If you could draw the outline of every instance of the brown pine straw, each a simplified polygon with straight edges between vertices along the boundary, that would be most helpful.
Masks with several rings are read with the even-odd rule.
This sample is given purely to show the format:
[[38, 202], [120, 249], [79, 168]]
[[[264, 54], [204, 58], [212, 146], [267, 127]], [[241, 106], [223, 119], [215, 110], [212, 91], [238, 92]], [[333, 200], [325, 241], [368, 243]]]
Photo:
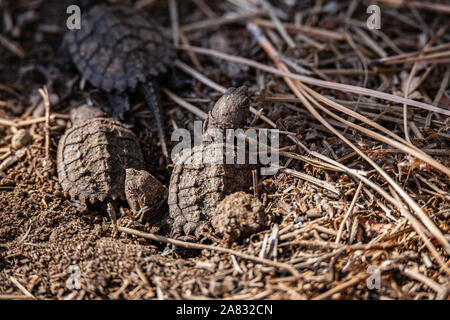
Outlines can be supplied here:
[[399, 5], [403, 6], [407, 5], [418, 9], [422, 9], [431, 11], [435, 11], [450, 14], [450, 5], [444, 4], [435, 3], [427, 1], [421, 1], [401, 0], [377, 0], [378, 2], [382, 2], [391, 4], [399, 6]]
[[[377, 129], [383, 133], [400, 141], [401, 143], [390, 139], [366, 128], [354, 124], [350, 122], [344, 122], [348, 125], [362, 132], [367, 135], [372, 137], [412, 155], [417, 158], [427, 163], [450, 176], [450, 169], [446, 167], [413, 145], [396, 134], [370, 119], [323, 96], [308, 87], [304, 86], [305, 89], [317, 99], [332, 107], [349, 115], [354, 118], [366, 123]], [[219, 92], [224, 93], [226, 89], [223, 87], [212, 81], [200, 73], [179, 60], [175, 60], [175, 64], [178, 68], [194, 77], [201, 82]], [[337, 117], [333, 113], [332, 117]]]
[[[418, 234], [422, 236], [424, 242], [447, 273], [449, 272], [448, 268], [443, 260], [429, 240], [426, 235], [426, 231], [417, 219], [407, 211], [402, 203], [399, 199], [395, 199], [377, 185], [354, 170], [350, 169], [339, 163], [329, 158], [318, 153], [307, 150], [309, 154], [325, 161], [354, 176], [362, 181], [383, 196], [387, 200], [398, 208], [414, 227], [419, 230]], [[364, 118], [363, 116], [336, 103], [319, 94], [313, 90], [302, 84], [298, 83], [308, 93], [304, 92], [305, 95], [310, 98], [311, 102], [331, 116], [342, 122], [359, 130], [366, 134], [386, 143], [393, 145], [406, 152], [410, 152], [415, 155], [414, 150], [409, 149], [405, 149], [406, 146], [395, 141], [390, 140], [383, 136], [345, 120], [326, 109], [308, 94], [314, 95], [315, 98], [335, 107], [339, 110], [346, 112], [359, 119]], [[182, 63], [175, 64], [184, 71], [210, 87], [220, 92], [224, 92], [224, 88], [193, 69]], [[422, 217], [433, 231], [439, 235], [440, 231], [426, 215], [422, 211]], [[373, 122], [373, 126], [390, 135], [395, 137], [407, 145], [409, 143], [381, 126]], [[280, 151], [280, 155], [286, 156], [288, 153]], [[416, 147], [412, 146], [411, 147], [420, 152]], [[417, 203], [415, 208], [413, 205], [413, 209], [418, 209]], [[372, 124], [371, 119], [366, 120]], [[289, 157], [296, 157], [290, 154]], [[419, 217], [421, 210], [419, 210]], [[402, 190], [398, 185], [397, 187]], [[445, 237], [443, 240], [446, 241]], [[352, 148], [357, 148], [353, 146]], [[413, 203], [414, 201], [410, 199]], [[270, 50], [270, 42], [269, 47]]]
[[[409, 74], [407, 81], [406, 87], [404, 90], [404, 98], [408, 98], [411, 89], [410, 88], [413, 78], [416, 73], [419, 65], [417, 60], [413, 66]], [[410, 137], [409, 136], [408, 123], [408, 119], [407, 115], [408, 111], [408, 106], [407, 104], [403, 104], [403, 118], [404, 134], [407, 141], [411, 143]], [[424, 49], [425, 50], [429, 48], [430, 48], [433, 43], [433, 39], [431, 41], [427, 43]], [[419, 54], [419, 58], [423, 58], [423, 51]], [[430, 71], [430, 67], [427, 71], [428, 72]]]
[[195, 243], [178, 240], [169, 238], [159, 235], [145, 232], [126, 227], [116, 226], [118, 231], [155, 241], [160, 242], [171, 244], [185, 248], [189, 249], [193, 249], [202, 250], [204, 249], [217, 252], [226, 253], [237, 256], [244, 259], [268, 265], [289, 271], [293, 276], [299, 279], [303, 276], [291, 265], [284, 263], [274, 261], [267, 259], [254, 256], [250, 255], [231, 249], [217, 246]]
[[450, 169], [440, 163], [407, 141], [371, 120], [361, 115], [356, 112], [342, 106], [317, 93], [317, 92], [302, 84], [300, 84], [303, 90], [318, 100], [336, 109], [352, 115], [353, 117], [369, 124], [386, 134], [395, 138], [401, 142], [390, 139], [380, 134], [344, 119], [338, 116], [322, 106], [315, 100], [311, 98], [313, 103], [322, 110], [332, 117], [343, 123], [356, 129], [366, 135], [376, 139], [412, 155], [417, 158], [429, 164], [444, 173], [450, 176]]
[[354, 276], [349, 280], [340, 284], [321, 294], [311, 299], [314, 300], [321, 300], [326, 299], [330, 297], [336, 293], [340, 292], [347, 288], [351, 287], [360, 282], [367, 279], [370, 275], [369, 273], [363, 272], [355, 276]]
[[[400, 209], [404, 216], [410, 217], [409, 218], [410, 223], [418, 229], [418, 234], [422, 236], [426, 245], [428, 246], [431, 252], [438, 256], [438, 261], [440, 261], [442, 266], [444, 263], [430, 242], [426, 235], [427, 232], [416, 218], [407, 211], [403, 209], [403, 203], [398, 199], [398, 195], [395, 199], [377, 185], [356, 171], [349, 168], [334, 160], [315, 152], [308, 150], [306, 150], [310, 155], [327, 162], [333, 166], [332, 170], [344, 171], [358, 179], [376, 191], [388, 201]], [[226, 89], [205, 76], [180, 62], [176, 64], [180, 69], [191, 75], [206, 85], [223, 93]], [[280, 152], [280, 155], [305, 161], [312, 162], [315, 160], [285, 152]], [[191, 110], [192, 107], [196, 109], [194, 106], [185, 106], [185, 101], [178, 97], [180, 99], [173, 100], [191, 112], [196, 114], [195, 110]], [[269, 120], [268, 123], [273, 127], [277, 127], [273, 123]], [[323, 108], [319, 103], [319, 107]], [[205, 119], [201, 115], [200, 118]], [[301, 244], [296, 242], [295, 242], [295, 244]], [[373, 243], [369, 246], [375, 245]], [[309, 90], [312, 89], [305, 87]], [[313, 102], [317, 102], [314, 99]], [[315, 162], [313, 165], [317, 165]], [[172, 98], [171, 95], [168, 96]]]
[[447, 43], [439, 45], [433, 47], [425, 48], [419, 51], [412, 52], [400, 54], [399, 55], [391, 56], [372, 61], [374, 62], [387, 65], [390, 64], [396, 64], [410, 62], [409, 58], [413, 57], [413, 60], [417, 58], [421, 53], [425, 54], [426, 53], [432, 53], [437, 52], [441, 50], [448, 49], [450, 48], [450, 43]]
[[[450, 245], [445, 237], [440, 230], [432, 221], [415, 201], [380, 167], [371, 159], [346, 138], [323, 118], [313, 106], [310, 101], [315, 99], [305, 91], [305, 86], [297, 79], [294, 80], [286, 75], [283, 79], [311, 114], [323, 125], [348, 145], [363, 158], [382, 175], [392, 187], [408, 204], [418, 216], [423, 224], [427, 227], [430, 232], [440, 243], [444, 247], [449, 254], [450, 252]], [[284, 63], [279, 60], [277, 51], [263, 34], [259, 27], [249, 22], [247, 25], [248, 29], [273, 61], [279, 70], [287, 74], [290, 74], [289, 70]], [[450, 274], [450, 272], [445, 262], [431, 242], [426, 236], [420, 224], [413, 220], [413, 216], [407, 213], [406, 208], [400, 204], [400, 199], [398, 199], [398, 210], [405, 216], [422, 239], [427, 247], [441, 266], [444, 271]], [[313, 104], [318, 105], [317, 101]]]
[[[215, 50], [195, 47], [188, 47], [182, 46], [177, 48], [195, 52], [201, 54], [215, 56], [222, 59], [237, 63], [243, 64], [272, 73], [273, 74], [302, 81], [310, 84], [351, 93], [367, 95], [396, 102], [418, 107], [423, 109], [448, 115], [450, 115], [450, 111], [417, 101], [357, 86], [347, 85], [325, 81], [284, 71], [241, 57], [234, 56], [222, 53]], [[351, 110], [319, 94], [311, 89], [308, 88], [304, 90], [312, 91], [312, 95], [318, 95], [317, 99], [332, 107], [348, 114], [360, 120], [369, 124], [373, 127], [390, 136], [395, 138], [403, 143], [403, 145], [367, 129], [353, 124], [347, 124], [353, 126], [359, 130], [361, 129], [364, 134], [374, 137], [392, 146], [412, 155], [436, 168], [450, 177], [450, 169], [441, 164], [407, 141], [366, 117]]]
[[345, 222], [349, 217], [352, 214], [353, 210], [354, 207], [362, 189], [363, 184], [364, 183], [360, 182], [352, 200], [352, 201], [344, 216], [343, 220], [341, 221], [337, 236], [336, 237], [335, 242], [337, 245], [340, 241], [341, 235], [342, 235], [345, 224]]
[[45, 157], [44, 166], [47, 166], [50, 162], [50, 101], [48, 89], [45, 85], [43, 89], [39, 89], [39, 92], [44, 102], [45, 112]]
[[[283, 23], [282, 26], [286, 29], [298, 31], [305, 34], [310, 34], [317, 37], [327, 38], [335, 40], [344, 40], [344, 37], [342, 33], [332, 31], [324, 29], [313, 27], [298, 25], [291, 23]], [[254, 19], [254, 23], [261, 26], [265, 27], [274, 28], [278, 28], [274, 22], [256, 18], [258, 19]]]
[[[319, 153], [309, 150], [303, 146], [308, 154], [329, 163], [326, 166], [330, 169], [338, 171], [343, 171], [362, 181], [381, 195], [388, 201], [397, 207], [403, 207], [402, 203], [392, 197], [376, 184], [371, 181], [355, 170], [348, 168], [340, 163]], [[179, 61], [175, 63], [177, 67], [189, 74], [206, 85], [223, 93], [226, 89], [205, 76]], [[182, 98], [174, 99], [173, 94], [169, 95], [168, 96], [182, 107], [195, 114], [202, 111], [184, 101]], [[307, 162], [318, 167], [317, 161], [306, 157], [286, 152], [279, 152], [280, 155], [285, 157], [292, 158]], [[313, 103], [327, 113], [332, 116], [348, 125], [353, 126], [353, 124], [330, 112], [325, 108], [318, 104], [316, 100], [312, 100]], [[323, 98], [330, 103], [336, 103], [320, 95], [306, 86], [303, 87], [312, 94], [316, 94], [319, 100]], [[425, 232], [421, 224], [412, 216], [407, 212], [410, 216], [412, 223], [422, 230], [422, 235]], [[276, 125], [268, 119], [265, 121], [275, 129]], [[367, 130], [367, 129], [355, 125], [356, 129], [363, 130]], [[351, 110], [353, 116], [353, 113], [357, 119], [359, 114]], [[202, 119], [206, 117], [205, 115], [198, 116]], [[374, 137], [382, 140], [383, 136], [378, 137]], [[324, 167], [324, 162], [319, 165]], [[253, 109], [251, 107], [251, 112], [255, 113]], [[260, 118], [264, 120], [265, 116]], [[380, 126], [383, 130], [385, 128]]]
[[287, 71], [282, 71], [278, 69], [249, 59], [220, 52], [216, 50], [192, 46], [176, 46], [175, 48], [180, 50], [191, 51], [199, 54], [212, 56], [232, 62], [242, 64], [271, 73], [275, 75], [301, 81], [305, 83], [317, 86], [360, 95], [366, 95], [381, 99], [399, 103], [407, 103], [408, 105], [417, 107], [426, 110], [439, 113], [450, 116], [450, 111], [432, 105], [398, 96], [370, 89], [356, 86], [321, 80]]

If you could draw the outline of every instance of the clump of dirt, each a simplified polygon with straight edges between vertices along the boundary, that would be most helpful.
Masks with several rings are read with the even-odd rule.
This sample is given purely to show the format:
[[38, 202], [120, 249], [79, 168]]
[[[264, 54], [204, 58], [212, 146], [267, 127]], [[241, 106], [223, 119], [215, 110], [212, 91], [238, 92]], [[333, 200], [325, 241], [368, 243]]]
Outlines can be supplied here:
[[218, 205], [214, 212], [211, 223], [214, 228], [216, 233], [222, 238], [222, 243], [229, 245], [238, 240], [258, 232], [269, 226], [271, 220], [269, 215], [264, 212], [264, 208], [261, 202], [256, 198], [247, 193], [240, 191], [226, 196]]

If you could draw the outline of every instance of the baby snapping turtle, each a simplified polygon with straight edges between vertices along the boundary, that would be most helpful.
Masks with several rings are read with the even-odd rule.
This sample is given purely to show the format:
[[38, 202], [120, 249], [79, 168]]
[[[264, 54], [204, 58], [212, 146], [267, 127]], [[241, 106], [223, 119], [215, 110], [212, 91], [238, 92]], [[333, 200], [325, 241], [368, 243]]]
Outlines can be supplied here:
[[212, 142], [219, 134], [225, 134], [225, 129], [236, 129], [244, 126], [249, 115], [249, 102], [247, 88], [243, 86], [236, 89], [231, 87], [217, 102], [205, 121], [203, 128], [203, 144], [195, 147], [189, 153], [180, 155], [178, 159], [174, 159], [175, 165], [170, 181], [168, 203], [170, 216], [173, 221], [172, 236], [193, 236], [198, 239], [204, 230], [208, 230], [215, 207], [226, 195], [247, 189], [252, 185], [252, 171], [257, 166], [246, 164], [236, 164], [236, 153], [232, 163], [227, 163], [223, 157], [217, 157], [217, 148], [223, 148], [225, 144]]
[[[136, 137], [133, 132], [120, 122], [108, 117], [99, 109], [85, 105], [72, 110], [70, 116], [72, 125], [60, 139], [57, 152], [57, 165], [58, 177], [62, 188], [81, 209], [86, 209], [89, 205], [102, 204], [106, 202], [110, 206], [115, 207], [119, 201], [129, 200], [130, 203], [134, 201], [125, 195], [125, 188], [136, 190], [140, 181], [138, 171], [144, 169], [144, 162], [141, 150]], [[158, 198], [165, 189], [157, 180], [152, 177], [152, 182], [159, 185], [149, 191], [157, 190], [158, 194], [145, 195], [146, 198]]]
[[94, 86], [105, 90], [108, 94], [108, 98], [114, 118], [121, 118], [126, 111], [130, 109], [127, 91], [133, 92], [137, 89], [141, 92], [154, 115], [162, 150], [167, 159], [168, 155], [164, 131], [161, 121], [160, 108], [160, 94], [158, 84], [156, 80], [159, 74], [166, 71], [167, 66], [171, 63], [173, 52], [162, 31], [146, 14], [143, 10], [139, 10], [129, 6], [100, 4], [89, 9], [81, 18], [81, 29], [68, 30], [64, 38], [61, 48], [65, 59], [72, 61], [81, 74]]

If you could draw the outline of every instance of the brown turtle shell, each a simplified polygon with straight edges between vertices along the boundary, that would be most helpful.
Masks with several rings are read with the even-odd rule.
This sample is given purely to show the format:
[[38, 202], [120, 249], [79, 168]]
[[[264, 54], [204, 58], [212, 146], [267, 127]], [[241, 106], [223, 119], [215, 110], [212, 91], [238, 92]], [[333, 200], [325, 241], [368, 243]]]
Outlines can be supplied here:
[[173, 219], [172, 231], [173, 235], [191, 235], [198, 237], [203, 222], [209, 223], [216, 207], [226, 196], [236, 191], [247, 190], [252, 184], [252, 170], [258, 168], [254, 165], [217, 163], [210, 161], [212, 163], [196, 163], [200, 153], [202, 153], [202, 159], [212, 159], [215, 155], [215, 144], [204, 145], [192, 148], [192, 154], [182, 160], [177, 161], [170, 180], [168, 201], [170, 217]]
[[143, 10], [138, 10], [133, 7], [118, 4], [114, 5], [107, 5], [101, 4], [93, 7], [81, 16], [81, 29], [70, 30], [66, 33], [63, 43], [74, 64], [83, 76], [95, 86], [108, 92], [114, 90], [121, 92], [129, 89], [133, 91], [140, 82], [145, 82], [148, 76], [156, 76], [160, 73], [166, 71], [166, 67], [170, 64], [173, 54], [170, 44], [164, 35], [164, 31], [157, 26], [147, 15]]
[[124, 191], [126, 168], [133, 168], [139, 170], [144, 169], [144, 162], [141, 150], [136, 137], [132, 131], [124, 125], [110, 118], [99, 117], [84, 121], [67, 130], [59, 142], [57, 154], [57, 165], [58, 177], [63, 191], [69, 194], [72, 200], [85, 206], [89, 203], [101, 203], [107, 200], [126, 200]]

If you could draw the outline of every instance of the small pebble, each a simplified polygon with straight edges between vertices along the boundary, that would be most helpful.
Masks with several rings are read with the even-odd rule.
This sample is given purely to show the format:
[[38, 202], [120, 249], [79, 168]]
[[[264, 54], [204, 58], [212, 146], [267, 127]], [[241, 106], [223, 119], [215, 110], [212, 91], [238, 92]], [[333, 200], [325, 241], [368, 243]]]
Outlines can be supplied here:
[[12, 138], [11, 143], [12, 148], [16, 150], [21, 148], [21, 147], [25, 146], [31, 142], [32, 138], [28, 131], [24, 129], [20, 129], [14, 134]]

